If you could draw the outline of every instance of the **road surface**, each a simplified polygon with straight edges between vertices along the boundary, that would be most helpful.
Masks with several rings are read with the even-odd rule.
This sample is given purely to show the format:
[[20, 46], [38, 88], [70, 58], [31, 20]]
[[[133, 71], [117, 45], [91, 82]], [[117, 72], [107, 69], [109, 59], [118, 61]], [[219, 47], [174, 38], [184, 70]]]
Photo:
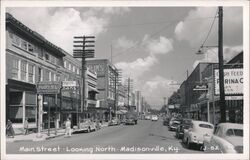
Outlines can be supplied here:
[[68, 138], [62, 136], [60, 137], [44, 141], [36, 142], [17, 142], [7, 143], [6, 148], [6, 153], [9, 154], [76, 154], [88, 154], [92, 153], [97, 154], [134, 154], [157, 153], [166, 154], [195, 153], [205, 153], [197, 149], [188, 149], [180, 142], [182, 141], [175, 138], [175, 132], [169, 131], [167, 127], [162, 125], [162, 120], [155, 121], [145, 120], [140, 120], [137, 125], [122, 125], [106, 127], [94, 132], [88, 133], [73, 134], [72, 137]]

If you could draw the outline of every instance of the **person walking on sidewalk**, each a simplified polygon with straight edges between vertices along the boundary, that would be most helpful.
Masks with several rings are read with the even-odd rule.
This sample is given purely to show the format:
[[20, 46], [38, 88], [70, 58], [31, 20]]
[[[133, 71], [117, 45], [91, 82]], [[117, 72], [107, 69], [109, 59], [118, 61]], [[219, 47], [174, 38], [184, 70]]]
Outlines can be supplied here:
[[65, 125], [66, 129], [65, 130], [65, 136], [67, 137], [71, 137], [71, 122], [69, 118], [68, 117]]
[[24, 134], [27, 135], [29, 131], [27, 130], [29, 129], [28, 122], [28, 118], [26, 118], [24, 124]]
[[13, 138], [14, 138], [14, 133], [15, 135], [14, 130], [12, 126], [12, 122], [8, 119], [6, 127], [7, 136]]

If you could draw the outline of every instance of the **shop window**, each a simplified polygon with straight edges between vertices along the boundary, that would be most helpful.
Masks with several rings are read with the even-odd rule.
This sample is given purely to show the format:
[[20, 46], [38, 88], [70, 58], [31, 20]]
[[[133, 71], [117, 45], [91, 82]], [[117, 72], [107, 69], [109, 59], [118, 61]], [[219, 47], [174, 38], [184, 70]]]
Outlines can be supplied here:
[[14, 106], [10, 105], [9, 109], [8, 107], [9, 111], [9, 113], [8, 111], [9, 115], [8, 117], [12, 122], [13, 123], [22, 123], [23, 115], [23, 107], [21, 106]]
[[19, 60], [17, 59], [13, 59], [12, 62], [12, 78], [15, 79], [19, 79], [18, 75], [19, 73]]
[[27, 120], [30, 122], [35, 122], [36, 118], [36, 106], [26, 106], [25, 109], [25, 117], [29, 119]]
[[30, 64], [29, 63], [28, 72], [28, 82], [33, 83], [34, 83], [34, 65]]
[[27, 81], [27, 62], [25, 61], [21, 61], [21, 80], [26, 81]]

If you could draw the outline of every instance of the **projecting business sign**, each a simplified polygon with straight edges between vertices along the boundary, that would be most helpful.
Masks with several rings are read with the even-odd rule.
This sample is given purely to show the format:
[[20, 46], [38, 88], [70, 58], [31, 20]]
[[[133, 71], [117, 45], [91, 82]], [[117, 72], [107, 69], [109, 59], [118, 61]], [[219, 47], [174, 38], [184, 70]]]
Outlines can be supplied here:
[[62, 89], [65, 90], [75, 90], [76, 89], [78, 85], [77, 86], [77, 81], [63, 81], [62, 84]]
[[[224, 69], [224, 83], [225, 95], [232, 95], [243, 94], [243, 68], [233, 68], [231, 69]], [[214, 72], [215, 95], [219, 95], [220, 91], [219, 90], [219, 69], [215, 69]]]
[[38, 82], [37, 85], [37, 93], [40, 94], [56, 94], [60, 92], [61, 85], [60, 82]]

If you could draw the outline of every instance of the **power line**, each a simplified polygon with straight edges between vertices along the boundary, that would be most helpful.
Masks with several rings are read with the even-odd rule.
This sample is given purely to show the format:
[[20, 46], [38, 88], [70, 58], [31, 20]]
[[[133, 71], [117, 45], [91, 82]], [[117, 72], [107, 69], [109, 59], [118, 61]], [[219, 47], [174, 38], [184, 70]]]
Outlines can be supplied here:
[[218, 10], [217, 8], [216, 13], [214, 17], [213, 21], [211, 25], [207, 35], [201, 46], [205, 46], [204, 45], [206, 42], [210, 34], [212, 29], [215, 22], [216, 17], [217, 17]]

